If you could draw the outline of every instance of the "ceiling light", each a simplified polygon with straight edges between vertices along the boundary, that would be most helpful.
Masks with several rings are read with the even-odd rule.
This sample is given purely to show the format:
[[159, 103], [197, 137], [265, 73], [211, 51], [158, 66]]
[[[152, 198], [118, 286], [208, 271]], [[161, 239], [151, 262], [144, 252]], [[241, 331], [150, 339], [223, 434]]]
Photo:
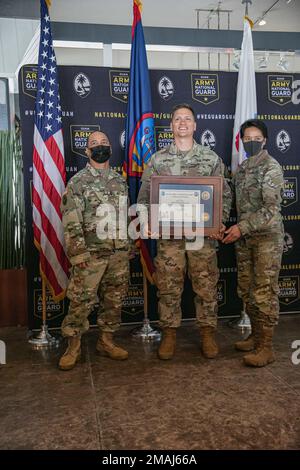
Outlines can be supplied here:
[[269, 53], [267, 52], [266, 51], [265, 55], [258, 58], [258, 68], [261, 69], [267, 68], [268, 66]]
[[237, 70], [239, 70], [240, 62], [240, 54], [239, 52], [235, 52], [234, 55], [232, 66]]
[[262, 18], [259, 22], [259, 26], [264, 26], [266, 24], [266, 20], [265, 20]]
[[278, 67], [285, 71], [288, 71], [289, 66], [289, 62], [288, 61], [285, 57], [285, 55], [281, 53], [280, 55], [280, 59], [278, 63], [277, 62], [277, 67]]

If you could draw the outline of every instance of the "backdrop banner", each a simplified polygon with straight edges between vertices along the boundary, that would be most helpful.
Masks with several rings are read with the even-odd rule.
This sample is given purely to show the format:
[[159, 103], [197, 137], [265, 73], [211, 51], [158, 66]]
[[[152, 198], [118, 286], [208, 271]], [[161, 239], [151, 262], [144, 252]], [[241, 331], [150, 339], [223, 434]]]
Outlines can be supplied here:
[[[300, 121], [300, 106], [292, 103], [292, 81], [300, 79], [300, 74], [256, 73], [258, 117], [264, 120], [269, 129], [268, 151], [282, 166], [285, 176], [285, 186], [282, 207], [285, 229], [284, 251], [280, 276], [280, 303], [281, 313], [300, 312], [299, 281], [300, 257], [300, 204], [298, 194], [298, 180], [300, 168], [300, 140], [298, 136]], [[95, 130], [102, 130], [108, 134], [113, 147], [112, 166], [121, 172], [124, 155], [125, 123], [130, 75], [127, 69], [97, 67], [59, 66], [59, 72], [67, 180], [86, 165], [87, 159], [84, 152], [89, 134]], [[150, 70], [153, 108], [155, 120], [155, 138], [157, 151], [173, 140], [170, 128], [170, 112], [174, 105], [183, 102], [191, 104], [195, 110], [197, 120], [196, 141], [209, 146], [223, 159], [226, 166], [230, 166], [237, 79], [237, 72]], [[27, 240], [26, 244], [28, 278], [29, 328], [39, 328], [41, 323], [42, 305], [42, 293], [38, 252], [33, 244], [32, 221], [32, 166], [34, 114], [37, 77], [37, 65], [25, 65], [20, 69], [19, 78], [20, 108], [23, 147]], [[237, 271], [233, 246], [220, 246], [219, 253], [220, 278], [218, 288], [219, 316], [239, 315], [242, 306], [236, 291]], [[138, 257], [131, 262], [131, 277], [128, 293], [123, 305], [123, 322], [141, 321], [143, 317], [143, 279]], [[59, 303], [54, 302], [49, 294], [47, 298], [47, 319], [49, 327], [59, 327], [68, 307], [67, 299]], [[182, 302], [183, 318], [194, 318], [193, 290], [187, 277]], [[150, 320], [158, 320], [155, 288], [149, 286], [149, 306]], [[235, 213], [231, 214], [230, 224], [235, 222]], [[91, 325], [96, 323], [94, 314], [91, 318]]]

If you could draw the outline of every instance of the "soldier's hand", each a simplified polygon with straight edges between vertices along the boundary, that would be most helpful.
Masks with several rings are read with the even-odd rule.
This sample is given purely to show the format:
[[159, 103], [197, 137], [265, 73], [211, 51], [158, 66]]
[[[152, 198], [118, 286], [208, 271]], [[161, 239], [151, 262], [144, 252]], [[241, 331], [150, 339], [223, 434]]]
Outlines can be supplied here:
[[225, 238], [221, 241], [225, 244], [233, 243], [234, 242], [238, 240], [242, 235], [239, 227], [237, 226], [239, 225], [234, 225], [229, 228], [229, 229], [225, 231]]
[[220, 229], [219, 232], [211, 234], [209, 237], [209, 239], [216, 240], [221, 240], [223, 239], [226, 228], [227, 227], [223, 224], [222, 224]]

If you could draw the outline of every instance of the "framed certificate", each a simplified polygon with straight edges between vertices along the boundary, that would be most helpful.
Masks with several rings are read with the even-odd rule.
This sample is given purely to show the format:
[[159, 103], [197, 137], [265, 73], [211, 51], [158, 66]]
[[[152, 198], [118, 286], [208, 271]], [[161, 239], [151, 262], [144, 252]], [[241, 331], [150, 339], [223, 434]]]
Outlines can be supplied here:
[[152, 176], [150, 186], [150, 230], [161, 236], [169, 226], [171, 239], [176, 232], [176, 235], [180, 234], [180, 229], [182, 235], [190, 236], [202, 234], [208, 236], [219, 231], [222, 223], [222, 197], [223, 179], [221, 176], [217, 177], [195, 177], [171, 176]]

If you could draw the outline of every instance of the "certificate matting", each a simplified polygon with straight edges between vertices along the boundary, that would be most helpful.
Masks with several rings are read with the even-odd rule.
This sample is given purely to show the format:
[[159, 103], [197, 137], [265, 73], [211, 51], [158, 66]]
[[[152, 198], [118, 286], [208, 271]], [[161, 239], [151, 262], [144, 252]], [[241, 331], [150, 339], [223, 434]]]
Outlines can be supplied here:
[[[170, 233], [172, 236], [175, 227], [182, 226], [183, 231], [183, 216], [184, 218], [184, 235], [195, 235], [195, 231], [199, 227], [204, 227], [204, 237], [219, 231], [222, 221], [222, 197], [223, 177], [194, 177], [172, 176], [152, 176], [150, 186], [150, 198], [151, 206], [159, 205], [159, 210], [155, 212], [155, 217], [158, 217], [159, 235], [165, 225], [170, 225]], [[203, 206], [203, 210], [201, 214], [200, 207], [201, 203]], [[187, 228], [190, 227], [190, 232]]]

